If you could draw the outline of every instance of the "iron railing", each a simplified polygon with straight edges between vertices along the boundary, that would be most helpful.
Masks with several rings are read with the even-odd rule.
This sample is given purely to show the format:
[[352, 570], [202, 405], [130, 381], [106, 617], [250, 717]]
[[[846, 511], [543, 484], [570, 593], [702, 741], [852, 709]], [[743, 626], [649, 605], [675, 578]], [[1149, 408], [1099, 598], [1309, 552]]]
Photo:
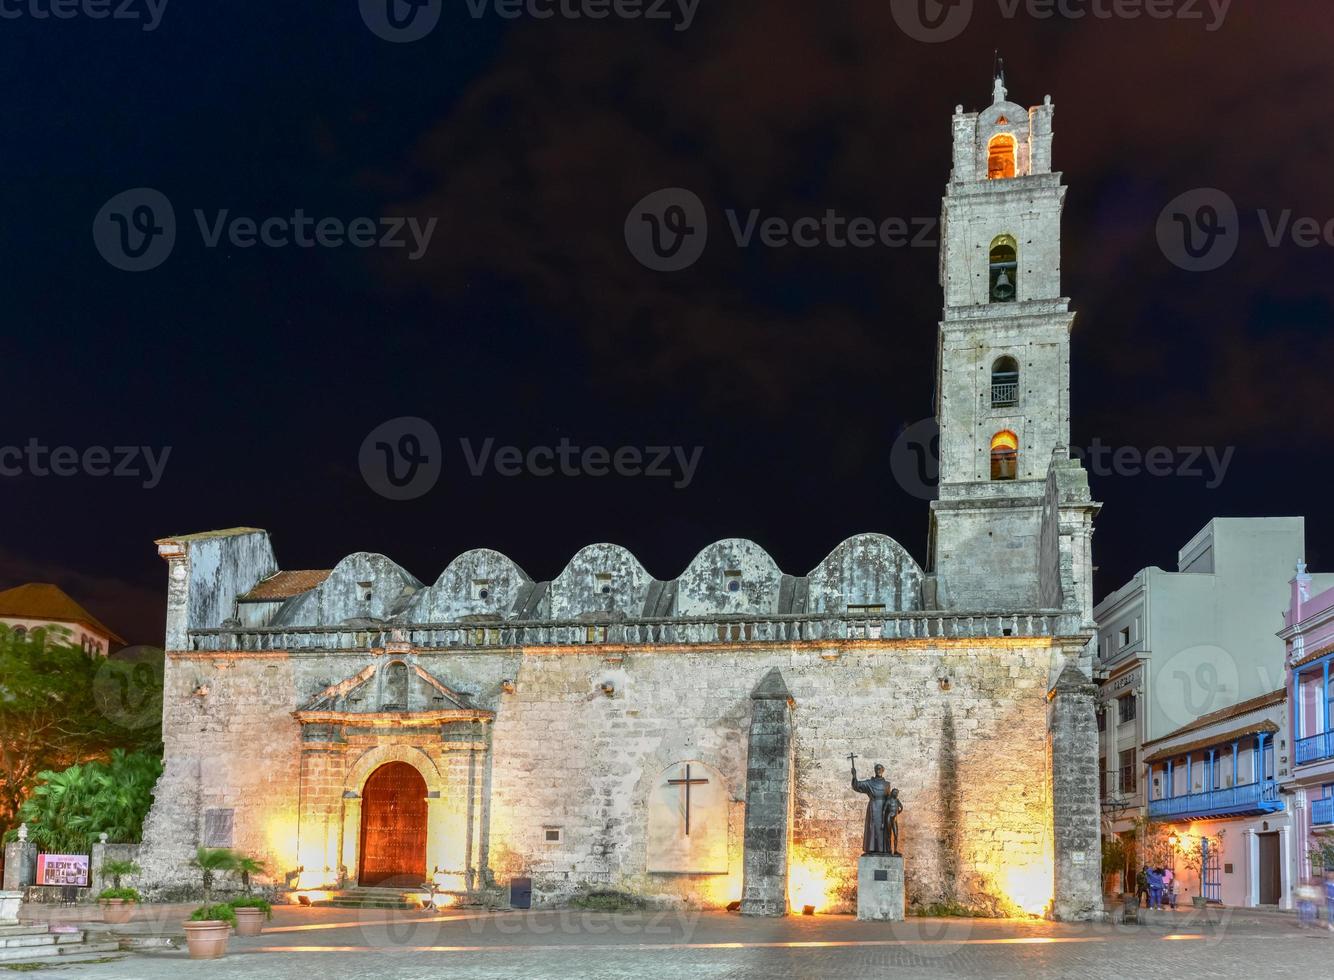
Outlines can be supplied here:
[[1311, 824], [1317, 826], [1322, 826], [1334, 824], [1334, 795], [1311, 802]]
[[1328, 731], [1306, 738], [1298, 739], [1295, 744], [1295, 757], [1297, 766], [1334, 757], [1334, 731]]
[[1231, 787], [1149, 801], [1149, 814], [1151, 818], [1158, 818], [1253, 812], [1272, 812], [1283, 808], [1275, 778], [1268, 778], [1260, 781]]
[[237, 627], [190, 630], [190, 649], [197, 651], [235, 651], [368, 649], [398, 642], [425, 649], [470, 648], [476, 649], [609, 644], [636, 646], [732, 643], [755, 644], [829, 640], [923, 640], [956, 638], [1055, 637], [1079, 635], [1083, 628], [1077, 614], [1048, 611], [1014, 614], [930, 612], [894, 613], [875, 617], [800, 615], [776, 615], [765, 617], [651, 619], [613, 623], [530, 622], [474, 624], [385, 624], [381, 627], [347, 625], [315, 627]]
[[1018, 388], [1018, 383], [994, 383], [991, 388], [991, 401], [992, 407], [1007, 407], [1017, 404]]

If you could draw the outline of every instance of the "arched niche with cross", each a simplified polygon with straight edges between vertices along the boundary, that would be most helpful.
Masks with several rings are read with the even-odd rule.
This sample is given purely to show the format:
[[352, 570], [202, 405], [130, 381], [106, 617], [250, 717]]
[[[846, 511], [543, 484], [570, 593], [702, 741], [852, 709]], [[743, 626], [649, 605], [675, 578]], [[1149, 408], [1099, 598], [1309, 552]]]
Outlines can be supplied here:
[[667, 873], [724, 874], [728, 872], [728, 818], [730, 798], [725, 781], [716, 770], [696, 759], [672, 764], [658, 774], [651, 789], [648, 805], [648, 871]]

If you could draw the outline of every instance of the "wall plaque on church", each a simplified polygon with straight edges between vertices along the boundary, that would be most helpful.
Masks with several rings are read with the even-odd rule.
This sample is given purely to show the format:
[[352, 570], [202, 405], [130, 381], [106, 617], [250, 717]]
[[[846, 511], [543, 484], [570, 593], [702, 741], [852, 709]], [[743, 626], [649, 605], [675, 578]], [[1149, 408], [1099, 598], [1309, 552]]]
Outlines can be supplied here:
[[658, 775], [648, 802], [648, 871], [662, 873], [724, 874], [728, 872], [728, 824], [729, 796], [724, 781], [716, 771], [700, 762], [692, 761], [672, 765]]
[[229, 808], [205, 809], [204, 816], [204, 846], [212, 848], [229, 848], [233, 846], [234, 832], [234, 810]]

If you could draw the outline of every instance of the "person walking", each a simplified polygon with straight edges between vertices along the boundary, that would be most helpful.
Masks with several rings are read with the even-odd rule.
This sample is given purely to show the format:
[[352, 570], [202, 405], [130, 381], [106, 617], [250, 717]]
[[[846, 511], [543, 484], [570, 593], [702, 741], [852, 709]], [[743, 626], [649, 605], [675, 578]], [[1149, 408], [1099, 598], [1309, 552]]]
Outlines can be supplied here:
[[1320, 893], [1313, 881], [1303, 880], [1296, 890], [1298, 925], [1304, 928], [1316, 925], [1317, 920], [1317, 903]]
[[1164, 881], [1163, 892], [1164, 899], [1174, 911], [1176, 908], [1177, 887], [1176, 876], [1172, 868], [1168, 867], [1164, 869], [1163, 876]]
[[1150, 898], [1150, 909], [1161, 910], [1164, 882], [1162, 868], [1153, 868], [1147, 874]]
[[1138, 901], [1142, 897], [1143, 903], [1147, 908], [1150, 896], [1149, 889], [1148, 874], [1149, 870], [1147, 864], [1140, 869], [1136, 876], [1136, 896]]

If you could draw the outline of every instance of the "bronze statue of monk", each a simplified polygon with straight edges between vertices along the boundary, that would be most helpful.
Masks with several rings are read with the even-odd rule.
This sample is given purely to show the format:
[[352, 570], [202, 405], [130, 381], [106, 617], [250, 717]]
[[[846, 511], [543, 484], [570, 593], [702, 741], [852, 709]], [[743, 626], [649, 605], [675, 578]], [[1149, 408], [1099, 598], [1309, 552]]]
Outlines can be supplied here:
[[884, 778], [884, 765], [875, 764], [873, 778], [858, 780], [854, 762], [852, 766], [852, 790], [866, 794], [870, 798], [867, 805], [864, 829], [863, 854], [892, 854], [889, 830], [891, 787], [889, 781]]

